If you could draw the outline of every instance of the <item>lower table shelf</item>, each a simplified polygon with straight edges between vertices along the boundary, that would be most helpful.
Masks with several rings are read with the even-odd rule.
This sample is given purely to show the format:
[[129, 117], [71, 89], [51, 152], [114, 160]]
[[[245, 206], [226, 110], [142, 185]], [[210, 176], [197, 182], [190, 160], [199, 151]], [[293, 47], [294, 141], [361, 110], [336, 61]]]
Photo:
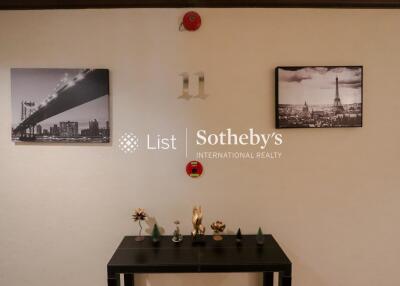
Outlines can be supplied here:
[[123, 239], [107, 266], [108, 286], [120, 286], [120, 274], [124, 275], [125, 286], [134, 286], [134, 275], [138, 273], [179, 273], [246, 272], [263, 272], [263, 286], [273, 286], [273, 272], [279, 272], [279, 286], [290, 286], [292, 278], [292, 264], [272, 235], [265, 235], [265, 242], [263, 246], [256, 245], [256, 235], [244, 235], [241, 244], [237, 243], [234, 235], [226, 235], [222, 241], [214, 241], [211, 236], [205, 236], [205, 244], [192, 244], [191, 236], [185, 236], [183, 241], [176, 246], [171, 240], [172, 236], [163, 236], [157, 245], [153, 245], [149, 236], [143, 242], [137, 242], [133, 236], [128, 236]]

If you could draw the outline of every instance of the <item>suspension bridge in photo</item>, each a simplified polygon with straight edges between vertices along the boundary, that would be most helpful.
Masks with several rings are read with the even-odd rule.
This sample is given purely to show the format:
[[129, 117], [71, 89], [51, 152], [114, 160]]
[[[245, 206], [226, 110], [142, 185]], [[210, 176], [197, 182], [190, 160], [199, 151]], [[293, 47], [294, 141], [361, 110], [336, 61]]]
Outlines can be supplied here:
[[[108, 70], [104, 69], [85, 69], [69, 80], [65, 82], [43, 101], [42, 103], [35, 107], [33, 102], [22, 102], [21, 122], [13, 131], [13, 136], [27, 136], [27, 130], [30, 131], [29, 136], [34, 136], [34, 127], [39, 123], [51, 117], [88, 102], [109, 94], [108, 76]], [[31, 107], [29, 114], [24, 113], [24, 104]]]

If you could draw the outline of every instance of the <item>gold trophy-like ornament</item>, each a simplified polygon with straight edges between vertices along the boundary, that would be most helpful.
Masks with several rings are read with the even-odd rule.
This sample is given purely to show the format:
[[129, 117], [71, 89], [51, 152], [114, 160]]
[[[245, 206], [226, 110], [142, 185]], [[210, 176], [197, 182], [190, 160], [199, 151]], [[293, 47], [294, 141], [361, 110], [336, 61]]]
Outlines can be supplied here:
[[219, 241], [223, 240], [223, 237], [219, 234], [222, 233], [225, 229], [226, 225], [221, 221], [216, 221], [211, 224], [211, 228], [214, 232], [213, 238], [215, 241]]
[[192, 219], [193, 229], [191, 233], [192, 234], [193, 242], [200, 242], [204, 241], [205, 228], [202, 224], [203, 214], [201, 206], [195, 206], [193, 209]]

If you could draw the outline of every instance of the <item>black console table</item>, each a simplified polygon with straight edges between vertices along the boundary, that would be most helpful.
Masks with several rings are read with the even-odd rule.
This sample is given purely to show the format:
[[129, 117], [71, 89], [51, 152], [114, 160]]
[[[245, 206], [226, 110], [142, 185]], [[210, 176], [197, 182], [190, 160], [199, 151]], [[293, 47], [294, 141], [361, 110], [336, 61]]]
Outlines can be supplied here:
[[125, 286], [134, 286], [134, 273], [190, 273], [231, 272], [263, 272], [263, 286], [273, 286], [273, 272], [279, 272], [279, 286], [291, 286], [291, 263], [272, 235], [265, 235], [265, 243], [261, 247], [256, 245], [256, 237], [252, 235], [244, 235], [241, 245], [237, 244], [233, 235], [226, 235], [223, 241], [215, 242], [210, 235], [205, 237], [205, 244], [192, 245], [191, 237], [185, 236], [183, 242], [176, 246], [171, 240], [171, 236], [163, 236], [158, 245], [154, 246], [150, 237], [146, 237], [145, 241], [136, 242], [134, 236], [128, 236], [123, 239], [107, 266], [108, 286], [120, 286], [120, 274], [124, 275]]

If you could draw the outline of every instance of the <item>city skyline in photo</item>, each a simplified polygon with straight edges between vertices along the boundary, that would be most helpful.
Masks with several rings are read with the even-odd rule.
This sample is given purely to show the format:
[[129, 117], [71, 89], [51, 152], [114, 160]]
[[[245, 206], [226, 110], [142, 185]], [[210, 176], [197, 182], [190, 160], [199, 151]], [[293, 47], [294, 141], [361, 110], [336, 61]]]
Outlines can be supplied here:
[[297, 128], [306, 127], [310, 128], [321, 127], [362, 127], [362, 67], [351, 67], [277, 67], [277, 128]]
[[109, 119], [109, 93], [108, 70], [72, 69], [18, 68], [11, 70], [12, 108], [12, 137], [14, 141], [25, 140], [25, 141], [50, 140], [59, 137], [66, 139], [70, 138], [76, 143], [78, 137], [100, 138], [104, 141], [109, 141], [110, 128]]

